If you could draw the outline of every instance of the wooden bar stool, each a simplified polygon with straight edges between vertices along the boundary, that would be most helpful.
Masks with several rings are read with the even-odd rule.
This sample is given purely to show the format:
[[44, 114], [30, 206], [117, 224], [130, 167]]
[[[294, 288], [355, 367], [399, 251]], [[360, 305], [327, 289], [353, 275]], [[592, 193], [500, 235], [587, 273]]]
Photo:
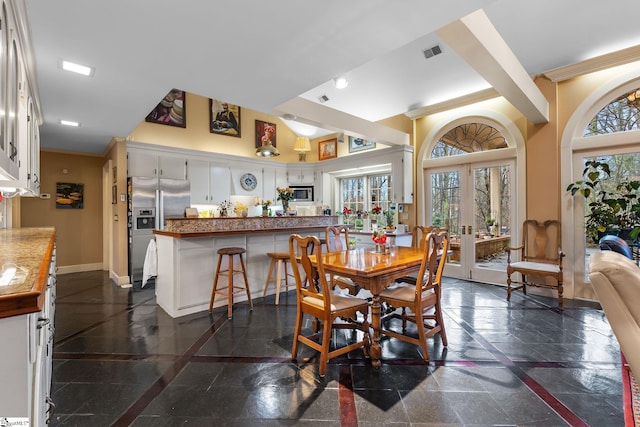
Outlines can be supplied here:
[[[264, 288], [263, 297], [266, 297], [267, 292], [270, 282], [275, 282], [276, 291], [275, 298], [275, 304], [279, 305], [279, 298], [281, 281], [285, 280], [285, 285], [287, 292], [289, 287], [288, 278], [289, 276], [294, 277], [288, 270], [288, 264], [290, 260], [290, 254], [287, 252], [272, 252], [274, 253], [266, 253], [271, 259], [268, 276]], [[273, 276], [274, 265], [276, 268], [276, 274], [274, 278]]]
[[[216, 292], [228, 298], [228, 318], [231, 319], [232, 317], [233, 295], [239, 293], [246, 291], [250, 311], [253, 307], [246, 272], [245, 265], [243, 259], [243, 254], [247, 251], [243, 248], [239, 247], [228, 247], [217, 250], [218, 256], [218, 261], [213, 286], [209, 308], [209, 312], [212, 311]], [[219, 275], [227, 272], [227, 289], [217, 290]], [[242, 273], [244, 280], [245, 287], [234, 285], [233, 276], [238, 273]], [[234, 270], [234, 256], [236, 255], [240, 258], [241, 270]], [[226, 255], [228, 259], [228, 266], [226, 270], [221, 270], [222, 258]]]

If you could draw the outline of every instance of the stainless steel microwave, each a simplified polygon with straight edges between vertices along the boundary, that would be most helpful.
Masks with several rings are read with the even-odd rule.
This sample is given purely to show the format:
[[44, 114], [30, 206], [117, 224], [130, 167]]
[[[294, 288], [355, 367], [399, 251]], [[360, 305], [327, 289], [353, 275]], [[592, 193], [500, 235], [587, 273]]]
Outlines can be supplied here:
[[289, 186], [293, 191], [293, 201], [302, 202], [310, 202], [314, 200], [314, 186]]

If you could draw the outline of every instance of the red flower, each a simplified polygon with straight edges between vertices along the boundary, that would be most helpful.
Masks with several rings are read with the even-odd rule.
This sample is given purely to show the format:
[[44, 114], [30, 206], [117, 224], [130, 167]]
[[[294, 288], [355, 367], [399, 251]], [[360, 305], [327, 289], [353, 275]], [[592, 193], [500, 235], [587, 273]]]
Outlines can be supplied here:
[[385, 233], [380, 233], [377, 231], [376, 230], [373, 234], [372, 239], [376, 244], [385, 244], [387, 239], [387, 237]]
[[345, 215], [353, 213], [351, 212], [353, 211], [349, 208], [345, 206], [343, 209], [342, 213]]

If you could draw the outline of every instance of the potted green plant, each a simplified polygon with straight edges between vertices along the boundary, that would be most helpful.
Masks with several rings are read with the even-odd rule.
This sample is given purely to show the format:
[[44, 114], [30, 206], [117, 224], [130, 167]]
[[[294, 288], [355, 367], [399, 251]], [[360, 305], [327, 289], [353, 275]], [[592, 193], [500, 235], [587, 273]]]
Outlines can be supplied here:
[[582, 195], [586, 206], [585, 223], [585, 231], [593, 242], [598, 242], [602, 235], [609, 234], [619, 235], [626, 240], [635, 240], [640, 232], [640, 201], [638, 197], [640, 186], [640, 181], [634, 180], [627, 180], [615, 183], [607, 182], [611, 171], [608, 163], [596, 159], [587, 161], [583, 173], [584, 179], [573, 182], [566, 188], [572, 196]]

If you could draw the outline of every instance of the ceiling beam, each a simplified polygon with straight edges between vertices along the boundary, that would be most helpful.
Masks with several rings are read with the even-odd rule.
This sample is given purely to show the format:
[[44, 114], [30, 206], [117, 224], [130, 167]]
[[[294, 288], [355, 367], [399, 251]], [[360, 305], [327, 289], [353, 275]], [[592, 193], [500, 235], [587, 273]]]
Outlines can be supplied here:
[[548, 102], [484, 12], [480, 9], [435, 31], [445, 42], [530, 121], [536, 124], [547, 123], [549, 119], [549, 106]]
[[321, 128], [343, 133], [352, 136], [385, 144], [394, 145], [409, 145], [410, 141], [409, 134], [378, 123], [372, 122], [338, 110], [310, 101], [300, 97], [296, 97], [279, 105], [274, 109], [283, 115], [294, 116], [293, 120]]

